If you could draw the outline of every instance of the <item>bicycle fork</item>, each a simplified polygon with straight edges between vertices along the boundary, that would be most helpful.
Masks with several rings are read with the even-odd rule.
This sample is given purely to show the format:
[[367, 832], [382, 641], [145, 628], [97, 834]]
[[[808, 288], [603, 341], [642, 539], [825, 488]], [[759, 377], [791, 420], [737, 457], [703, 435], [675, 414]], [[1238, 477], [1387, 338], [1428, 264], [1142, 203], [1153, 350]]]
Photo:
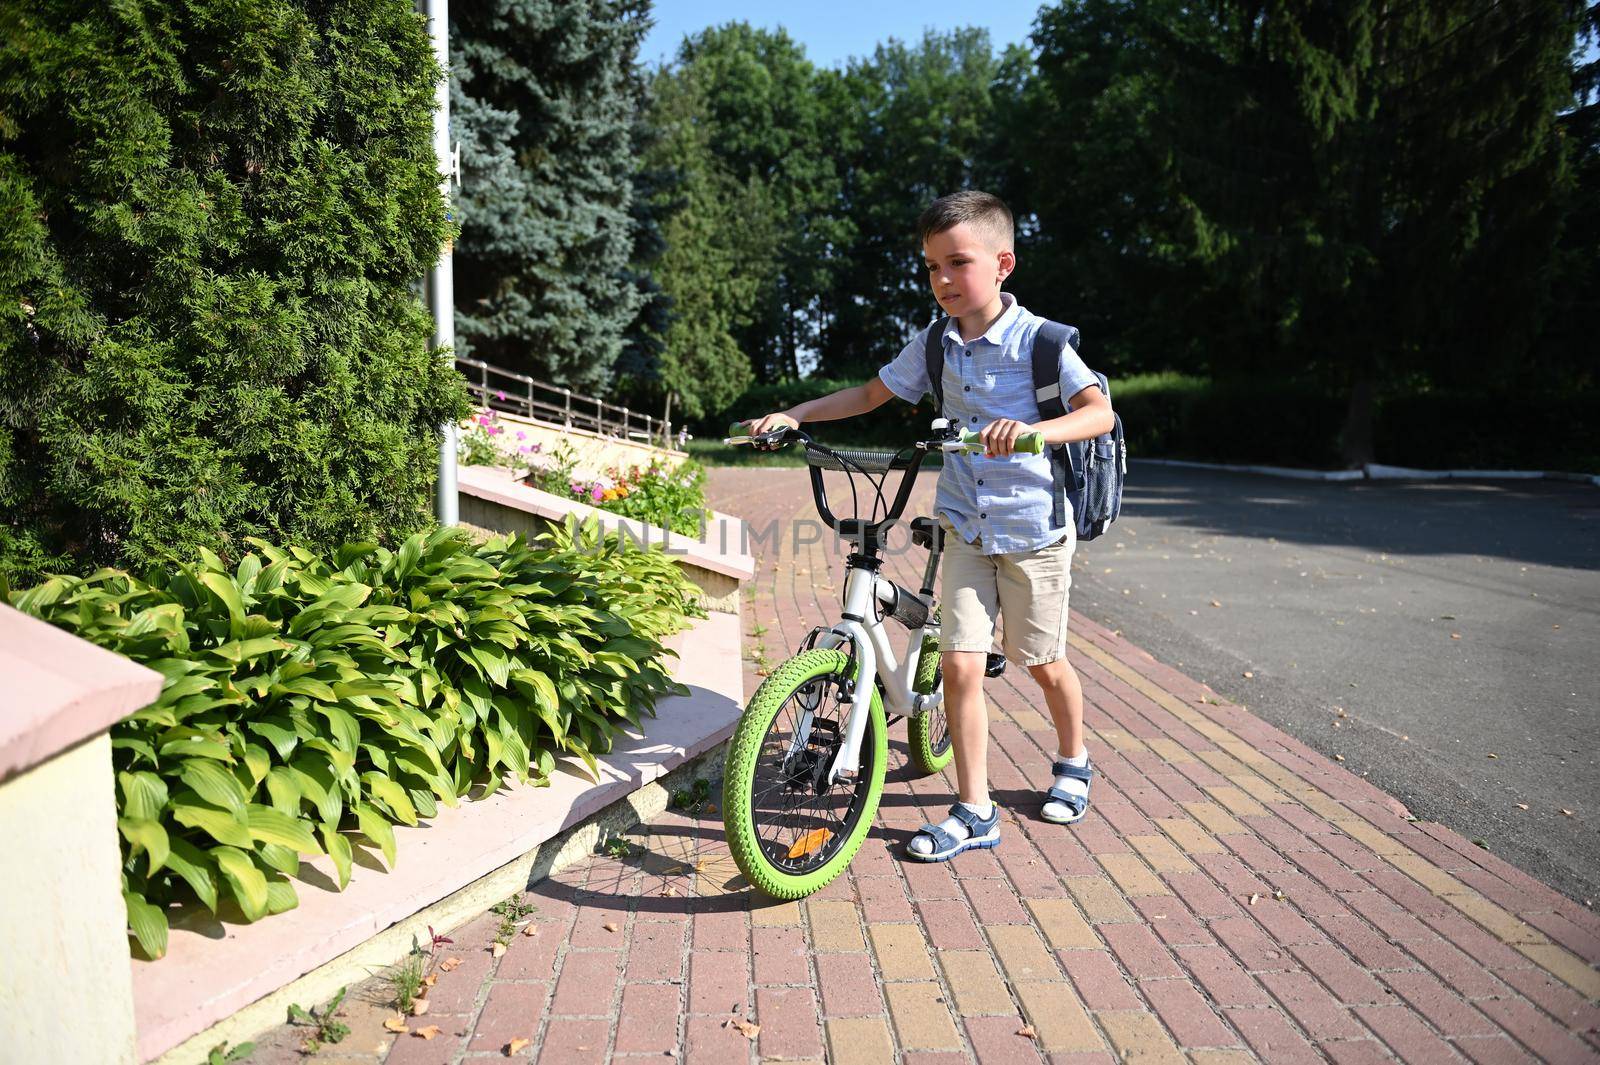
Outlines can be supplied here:
[[[921, 652], [920, 641], [914, 640], [904, 661], [898, 661], [883, 622], [875, 620], [869, 627], [864, 619], [876, 616], [878, 604], [893, 605], [899, 592], [895, 585], [863, 566], [852, 566], [847, 569], [842, 620], [831, 628], [817, 633], [817, 647], [834, 648], [850, 642], [854, 650], [856, 666], [851, 710], [837, 754], [828, 769], [826, 784], [854, 780], [859, 771], [860, 751], [870, 713], [870, 704], [879, 674], [887, 677], [883, 693], [887, 712], [906, 714], [932, 709], [939, 701], [937, 692], [932, 696], [913, 696], [915, 707], [906, 696]], [[813, 712], [804, 711], [789, 752], [791, 756], [804, 748], [811, 731]]]

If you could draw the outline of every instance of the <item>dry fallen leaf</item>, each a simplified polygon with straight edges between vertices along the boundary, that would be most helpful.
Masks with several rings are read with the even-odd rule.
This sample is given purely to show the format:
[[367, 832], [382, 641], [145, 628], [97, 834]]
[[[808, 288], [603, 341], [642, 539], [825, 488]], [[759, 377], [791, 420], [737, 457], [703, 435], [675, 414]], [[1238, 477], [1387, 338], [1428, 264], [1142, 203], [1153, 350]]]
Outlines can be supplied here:
[[524, 927], [522, 934], [526, 937], [531, 937], [536, 936], [538, 932], [538, 924], [530, 923]]
[[448, 957], [440, 963], [439, 968], [446, 973], [451, 972], [461, 964], [463, 959], [459, 957]]
[[1274, 901], [1285, 901], [1286, 897], [1284, 892], [1280, 890], [1276, 890], [1273, 894]]
[[383, 1026], [386, 1030], [397, 1033], [407, 1033], [409, 1029], [404, 1017], [399, 1014], [386, 1020]]
[[1454, 640], [1458, 640], [1462, 638], [1460, 633], [1451, 633], [1450, 638]]
[[493, 957], [498, 958], [502, 957], [506, 952], [507, 948], [505, 942], [497, 941], [493, 944], [491, 949]]
[[1565, 816], [1570, 817], [1574, 816], [1573, 810], [1562, 808], [1561, 813]]
[[659, 894], [663, 897], [675, 897], [677, 893], [675, 888], [670, 885], [666, 885]]
[[1520, 803], [1514, 805], [1519, 809], [1525, 811], [1529, 809], [1528, 804]]
[[1491, 759], [1498, 759], [1499, 757], [1497, 753], [1491, 753], [1493, 752], [1487, 754], [1487, 757]]
[[427, 1013], [430, 1007], [429, 1000], [424, 997], [414, 998], [411, 1007], [410, 1012], [412, 1016], [421, 1016]]
[[1253, 679], [1253, 671], [1244, 671], [1242, 675], [1245, 679]]
[[614, 933], [620, 931], [620, 926], [614, 922], [607, 922], [602, 926], [605, 931]]
[[420, 1028], [411, 1033], [414, 1037], [419, 1037], [425, 1040], [432, 1040], [440, 1034], [440, 1030], [439, 1026], [435, 1024]]
[[736, 1016], [725, 1022], [724, 1027], [734, 1027], [749, 1040], [754, 1040], [759, 1033], [761, 1027]]
[[1343, 756], [1336, 754], [1334, 757], [1336, 761], [1341, 762], [1341, 764], [1345, 760]]
[[423, 978], [422, 982], [425, 987], [431, 988], [437, 983], [437, 974], [431, 974], [431, 973]]
[[1015, 1033], [1019, 1036], [1030, 1039], [1037, 1038], [1035, 1028], [1030, 1024], [1026, 1024]]
[[1256, 905], [1260, 897], [1258, 893], [1253, 893], [1249, 896], [1248, 904], [1252, 906]]
[[1222, 604], [1216, 600], [1210, 601], [1210, 606], [1217, 608], [1220, 608]]
[[505, 1052], [507, 1056], [514, 1055], [531, 1044], [532, 1040], [530, 1038], [520, 1037], [511, 1040], [506, 1046]]

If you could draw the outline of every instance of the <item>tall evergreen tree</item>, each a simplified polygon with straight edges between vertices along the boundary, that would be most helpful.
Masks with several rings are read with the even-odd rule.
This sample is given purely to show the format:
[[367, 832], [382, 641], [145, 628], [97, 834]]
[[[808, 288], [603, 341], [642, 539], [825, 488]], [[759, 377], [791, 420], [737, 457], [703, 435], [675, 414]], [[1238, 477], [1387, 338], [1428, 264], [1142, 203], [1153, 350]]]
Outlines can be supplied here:
[[461, 235], [456, 247], [457, 345], [465, 353], [567, 386], [600, 390], [608, 386], [627, 332], [648, 295], [631, 269], [637, 221], [632, 216], [634, 140], [643, 87], [634, 62], [647, 25], [648, 0], [487, 0], [451, 6], [453, 122], [462, 147]]
[[227, 556], [250, 534], [326, 548], [348, 539], [400, 537], [428, 521], [439, 425], [466, 409], [459, 377], [427, 346], [432, 325], [414, 290], [449, 234], [431, 137], [433, 95], [439, 76], [424, 25], [408, 0], [339, 0], [310, 6], [290, 0], [153, 2], [111, 5], [72, 0], [0, 5], [0, 238], [0, 575], [24, 581], [46, 570], [134, 564], [204, 546]]

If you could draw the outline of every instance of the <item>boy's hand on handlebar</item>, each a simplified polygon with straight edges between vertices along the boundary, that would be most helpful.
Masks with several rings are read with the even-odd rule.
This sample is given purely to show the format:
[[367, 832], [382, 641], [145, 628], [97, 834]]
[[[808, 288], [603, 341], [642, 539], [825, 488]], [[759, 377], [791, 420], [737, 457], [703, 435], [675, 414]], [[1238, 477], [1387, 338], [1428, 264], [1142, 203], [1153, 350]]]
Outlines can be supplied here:
[[982, 430], [979, 437], [985, 447], [987, 457], [1007, 457], [1015, 451], [1018, 438], [1024, 434], [1033, 431], [1033, 427], [1026, 423], [1011, 419], [1000, 419], [991, 423]]
[[779, 412], [770, 414], [751, 420], [747, 423], [749, 434], [753, 437], [785, 428], [798, 428], [798, 421], [786, 413]]

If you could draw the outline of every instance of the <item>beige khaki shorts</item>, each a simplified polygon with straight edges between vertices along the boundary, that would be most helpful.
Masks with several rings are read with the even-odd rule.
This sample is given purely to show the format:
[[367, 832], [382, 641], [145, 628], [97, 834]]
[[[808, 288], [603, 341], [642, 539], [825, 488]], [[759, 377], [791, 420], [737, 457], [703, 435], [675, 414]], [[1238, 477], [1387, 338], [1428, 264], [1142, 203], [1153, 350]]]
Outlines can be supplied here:
[[981, 552], [982, 541], [968, 544], [944, 517], [939, 518], [945, 537], [941, 591], [942, 612], [940, 650], [988, 652], [992, 647], [998, 618], [1004, 616], [1003, 649], [1008, 659], [1023, 667], [1056, 661], [1065, 654], [1072, 555], [1075, 548], [1075, 534], [1071, 529], [1059, 543], [1034, 551], [985, 555]]

